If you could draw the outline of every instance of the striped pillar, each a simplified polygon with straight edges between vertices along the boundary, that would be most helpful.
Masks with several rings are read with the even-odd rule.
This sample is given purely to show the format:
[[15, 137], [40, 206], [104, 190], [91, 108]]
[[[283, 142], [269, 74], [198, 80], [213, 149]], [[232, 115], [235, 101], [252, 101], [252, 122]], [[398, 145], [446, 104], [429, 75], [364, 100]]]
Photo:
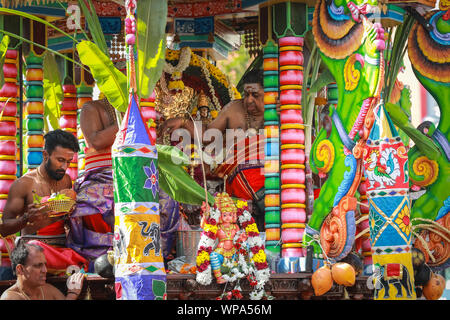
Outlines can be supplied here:
[[303, 257], [302, 241], [306, 220], [305, 168], [304, 130], [301, 106], [302, 98], [303, 70], [303, 50], [304, 37], [291, 36], [279, 38], [279, 67], [280, 73], [279, 77], [281, 112], [280, 116], [281, 168], [281, 226], [282, 258], [290, 258]]
[[43, 79], [43, 61], [42, 57], [37, 56], [31, 51], [29, 56], [26, 59], [26, 82], [25, 86], [26, 96], [25, 108], [26, 112], [26, 124], [27, 136], [26, 140], [28, 169], [32, 169], [38, 167], [43, 160], [44, 138], [43, 140], [44, 128]]
[[0, 90], [0, 178], [0, 218], [6, 203], [10, 187], [16, 178], [17, 171], [16, 156], [17, 148], [16, 139], [17, 129], [16, 122], [18, 94], [17, 78], [18, 70], [18, 50], [7, 50], [3, 67], [3, 71], [5, 83]]
[[147, 126], [149, 130], [150, 137], [152, 144], [156, 144], [156, 121], [155, 98], [155, 92], [154, 90], [152, 94], [149, 98], [145, 99], [142, 98], [140, 104], [140, 108], [142, 116], [144, 122]]
[[[72, 133], [77, 138], [77, 108], [78, 110], [77, 101], [77, 87], [73, 84], [63, 84], [63, 90], [64, 96], [61, 107], [61, 116], [59, 120], [59, 124], [62, 130]], [[69, 167], [66, 172], [71, 178], [72, 182], [76, 179], [78, 174], [78, 158], [76, 153], [71, 162]]]
[[93, 92], [93, 88], [83, 83], [77, 87], [77, 136], [79, 144], [78, 161], [77, 165], [78, 169], [78, 175], [80, 175], [84, 172], [85, 166], [85, 153], [86, 143], [82, 132], [80, 127], [80, 123], [79, 119], [82, 106], [87, 102], [92, 100]]
[[265, 222], [266, 244], [266, 249], [274, 253], [279, 255], [281, 250], [280, 238], [281, 234], [280, 205], [280, 181], [279, 158], [279, 118], [276, 108], [276, 103], [278, 96], [278, 48], [274, 42], [270, 39], [263, 49], [264, 87], [264, 97], [265, 109], [264, 113], [265, 157], [265, 164], [264, 168], [265, 182]]

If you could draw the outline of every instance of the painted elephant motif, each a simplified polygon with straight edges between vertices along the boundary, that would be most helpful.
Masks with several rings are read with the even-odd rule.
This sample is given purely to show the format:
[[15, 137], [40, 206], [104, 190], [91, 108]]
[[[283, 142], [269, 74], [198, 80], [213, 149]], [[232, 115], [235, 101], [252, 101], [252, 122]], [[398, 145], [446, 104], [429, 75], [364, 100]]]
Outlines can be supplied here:
[[[303, 242], [307, 245], [313, 245], [315, 254], [321, 253], [321, 248], [312, 240], [319, 235], [321, 226], [341, 224], [342, 233], [337, 237], [345, 238], [334, 255], [339, 259], [345, 256], [344, 248], [351, 248], [354, 240], [354, 215], [351, 207], [346, 210], [339, 210], [341, 218], [339, 223], [324, 223], [327, 217], [338, 207], [343, 208], [340, 202], [344, 200], [348, 203], [356, 203], [356, 198], [353, 202], [355, 190], [353, 184], [359, 185], [359, 180], [361, 176], [360, 161], [353, 156], [352, 151], [359, 139], [367, 113], [374, 103], [383, 73], [380, 66], [381, 53], [385, 46], [383, 35], [384, 31], [381, 25], [368, 22], [363, 15], [370, 11], [371, 6], [377, 6], [377, 1], [356, 1], [352, 2], [340, 0], [327, 1], [321, 0], [316, 2], [312, 25], [312, 31], [323, 60], [332, 74], [336, 82], [338, 90], [338, 102], [336, 108], [330, 105], [330, 116], [333, 122], [331, 132], [322, 129], [318, 134], [312, 146], [310, 157], [311, 168], [314, 173], [327, 174], [328, 178], [322, 187], [319, 195], [314, 204], [313, 213], [305, 230]], [[328, 238], [335, 242], [336, 236]]]
[[396, 297], [401, 299], [404, 295], [402, 289], [403, 287], [406, 293], [406, 297], [411, 298], [413, 293], [413, 284], [410, 277], [408, 269], [404, 265], [397, 263], [389, 263], [381, 266], [377, 265], [375, 267], [373, 276], [375, 280], [375, 299], [377, 299], [381, 289], [384, 289], [384, 297], [385, 299], [389, 298], [390, 285], [393, 285], [397, 291]]
[[[445, 10], [428, 12], [424, 17], [431, 28], [426, 29], [422, 24], [416, 22], [411, 31], [408, 41], [408, 52], [414, 72], [417, 78], [424, 87], [433, 97], [437, 103], [440, 111], [440, 118], [437, 126], [429, 122], [423, 124], [418, 127], [439, 149], [440, 153], [436, 159], [429, 159], [417, 145], [408, 152], [410, 177], [412, 183], [423, 188], [427, 191], [412, 204], [411, 219], [413, 226], [434, 221], [443, 221], [450, 210], [450, 190], [448, 186], [450, 180], [450, 89], [450, 9], [445, 7]], [[448, 264], [450, 250], [435, 250], [437, 262], [428, 261], [435, 266]], [[449, 247], [449, 243], [444, 240], [446, 247]], [[447, 225], [447, 238], [450, 234]], [[441, 256], [443, 252], [447, 256]]]
[[152, 241], [144, 247], [143, 252], [144, 256], [148, 256], [149, 255], [151, 250], [154, 250], [154, 254], [155, 256], [159, 256], [161, 251], [161, 235], [160, 228], [159, 224], [152, 222], [149, 226], [147, 221], [139, 221], [138, 223], [141, 227], [141, 235], [144, 237], [150, 237]]

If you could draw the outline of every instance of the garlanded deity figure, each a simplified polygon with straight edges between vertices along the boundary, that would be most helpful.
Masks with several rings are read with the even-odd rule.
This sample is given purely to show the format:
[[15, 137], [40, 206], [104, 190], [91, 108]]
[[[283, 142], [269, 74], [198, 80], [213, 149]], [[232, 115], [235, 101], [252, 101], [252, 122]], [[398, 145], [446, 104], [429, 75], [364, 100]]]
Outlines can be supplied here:
[[219, 284], [228, 283], [235, 283], [234, 289], [221, 295], [219, 299], [233, 296], [241, 300], [239, 280], [246, 278], [253, 289], [249, 294], [250, 299], [257, 300], [268, 297], [265, 291], [264, 287], [270, 277], [270, 273], [265, 253], [264, 242], [260, 235], [255, 221], [248, 209], [247, 201], [237, 200], [236, 205], [226, 192], [215, 195], [214, 207], [204, 205], [201, 225], [203, 232], [198, 245], [196, 262], [197, 268], [196, 281], [203, 285], [210, 285], [214, 277]]
[[203, 91], [201, 91], [199, 95], [197, 107], [197, 111], [196, 116], [198, 121], [202, 121], [203, 125], [207, 125], [212, 121], [211, 117], [210, 110], [207, 98]]
[[221, 212], [218, 225], [217, 234], [217, 238], [218, 242], [217, 246], [211, 254], [211, 264], [213, 271], [218, 283], [224, 283], [226, 279], [222, 278], [221, 267], [227, 260], [232, 260], [236, 252], [234, 241], [236, 234], [240, 229], [236, 222], [237, 222], [237, 208], [229, 195], [225, 193], [217, 195], [216, 201], [216, 205], [220, 212]]

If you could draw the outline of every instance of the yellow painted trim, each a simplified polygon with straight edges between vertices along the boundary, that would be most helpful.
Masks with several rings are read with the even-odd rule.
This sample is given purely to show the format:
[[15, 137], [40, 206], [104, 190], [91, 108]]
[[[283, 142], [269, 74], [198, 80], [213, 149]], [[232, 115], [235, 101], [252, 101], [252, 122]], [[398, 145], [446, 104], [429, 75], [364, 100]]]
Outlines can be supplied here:
[[306, 208], [306, 205], [304, 204], [293, 203], [289, 203], [287, 204], [282, 204], [281, 207], [282, 209], [287, 208]]
[[290, 149], [305, 149], [305, 146], [302, 144], [283, 144], [285, 145], [281, 145], [281, 150]]
[[303, 184], [284, 184], [282, 185], [281, 186], [282, 191], [284, 189], [304, 189], [307, 187]]

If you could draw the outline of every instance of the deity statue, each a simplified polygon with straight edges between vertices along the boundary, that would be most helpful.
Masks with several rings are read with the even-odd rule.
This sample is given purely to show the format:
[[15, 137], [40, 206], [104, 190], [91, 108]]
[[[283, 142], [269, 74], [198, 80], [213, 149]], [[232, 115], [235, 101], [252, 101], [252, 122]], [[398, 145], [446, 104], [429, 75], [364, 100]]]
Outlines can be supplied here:
[[197, 120], [202, 121], [203, 125], [208, 125], [212, 120], [210, 112], [210, 110], [207, 97], [202, 90], [199, 95], [197, 106], [197, 110], [196, 117], [197, 115]]
[[240, 229], [236, 222], [237, 220], [237, 208], [229, 195], [223, 192], [216, 197], [216, 205], [221, 213], [218, 225], [217, 236], [218, 242], [217, 246], [211, 254], [211, 266], [218, 283], [222, 283], [226, 282], [222, 276], [221, 267], [226, 261], [233, 260], [236, 252], [233, 240], [236, 234]]

